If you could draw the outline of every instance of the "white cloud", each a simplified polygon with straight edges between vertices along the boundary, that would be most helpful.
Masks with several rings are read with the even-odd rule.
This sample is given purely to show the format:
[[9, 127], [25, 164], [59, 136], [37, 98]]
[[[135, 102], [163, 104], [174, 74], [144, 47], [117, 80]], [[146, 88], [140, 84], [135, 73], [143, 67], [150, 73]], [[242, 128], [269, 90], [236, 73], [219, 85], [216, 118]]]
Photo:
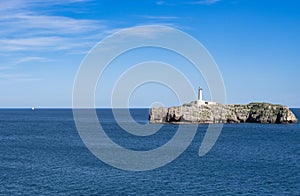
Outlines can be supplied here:
[[70, 17], [56, 15], [52, 15], [51, 13], [40, 12], [38, 7], [50, 7], [57, 4], [79, 3], [88, 0], [66, 0], [62, 1], [58, 0], [47, 1], [41, 0], [13, 0], [9, 1], [0, 1], [0, 53], [4, 53], [16, 51], [57, 50], [87, 50], [87, 48], [92, 46], [94, 42], [99, 41], [99, 32], [107, 31], [108, 28], [104, 21], [84, 19], [78, 19]]
[[194, 4], [209, 5], [214, 4], [220, 1], [221, 0], [201, 0], [199, 1], [189, 2], [186, 4]]
[[1, 1], [0, 4], [0, 10], [2, 11], [19, 10], [26, 9], [32, 7], [47, 7], [51, 6], [58, 5], [68, 4], [86, 2], [90, 0], [53, 0], [49, 1], [41, 0], [10, 0], [8, 1]]
[[[117, 28], [111, 28], [108, 21], [102, 20], [82, 19], [66, 16], [61, 16], [50, 11], [57, 5], [79, 3], [88, 1], [90, 0], [53, 0], [49, 1], [39, 0], [12, 0], [8, 1], [0, 1], [0, 54], [17, 52], [20, 51], [44, 51], [65, 50], [66, 53], [70, 54], [74, 52], [86, 51], [92, 47], [102, 38], [107, 35], [118, 30]], [[139, 16], [151, 20], [173, 20], [179, 18], [175, 16], [163, 16], [142, 15]], [[176, 27], [171, 23], [159, 23], [164, 25]], [[156, 4], [164, 4], [166, 1], [161, 1]], [[76, 8], [80, 9], [80, 6], [76, 6]]]
[[[21, 63], [53, 61], [49, 54], [57, 51], [68, 55], [86, 54], [89, 49], [95, 45], [102, 38], [122, 28], [112, 28], [110, 23], [104, 20], [82, 19], [77, 18], [70, 15], [59, 15], [56, 9], [57, 5], [79, 3], [88, 1], [90, 0], [53, 0], [49, 1], [41, 0], [9, 0], [7, 1], [0, 1], [0, 55], [6, 58], [0, 62], [1, 72], [5, 72], [10, 71], [15, 73], [1, 73], [1, 78], [21, 78], [26, 79], [30, 78], [18, 74], [18, 69], [8, 70], [8, 67], [22, 67]], [[175, 16], [157, 16], [145, 15], [140, 16], [150, 21], [165, 20], [165, 21], [177, 19]], [[151, 37], [156, 36], [158, 30], [149, 29], [143, 31], [128, 33], [143, 37]], [[72, 12], [76, 12], [77, 8], [81, 11], [81, 6], [72, 6]], [[160, 25], [175, 26], [173, 23], [155, 23]], [[49, 59], [41, 57], [42, 56], [48, 57]], [[162, 5], [165, 2], [161, 1]]]
[[[60, 16], [35, 15], [32, 13], [23, 13], [21, 14], [6, 15], [1, 17], [0, 20], [2, 22], [1, 26], [7, 25], [11, 31], [22, 30], [24, 31], [29, 30], [33, 31], [32, 33], [41, 33], [46, 34], [44, 33], [66, 34], [64, 33], [70, 34], [83, 33], [85, 32], [99, 29], [103, 24], [99, 21], [90, 20], [76, 19]], [[40, 32], [33, 32], [35, 30]]]
[[156, 3], [157, 5], [161, 5], [165, 4], [165, 1], [157, 1]]
[[16, 64], [31, 62], [47, 62], [50, 60], [47, 58], [35, 56], [27, 56], [29, 57], [24, 57], [16, 61]]
[[14, 82], [21, 82], [30, 81], [34, 81], [43, 80], [40, 78], [35, 78], [31, 76], [26, 74], [14, 73], [1, 73], [0, 71], [0, 84], [2, 84]]
[[151, 19], [164, 20], [170, 20], [177, 19], [180, 17], [172, 16], [159, 16], [145, 15], [139, 15], [142, 17], [147, 19]]
[[198, 4], [199, 5], [209, 5], [214, 4], [222, 0], [197, 0], [199, 1], [194, 1], [188, 2], [190, 1], [183, 2], [171, 3], [164, 1], [157, 1], [156, 4], [159, 5], [174, 6], [186, 4], [194, 5]]
[[[69, 54], [73, 51], [79, 52], [89, 50], [104, 34], [101, 33], [110, 30], [105, 21], [85, 19], [79, 19], [71, 16], [59, 15], [56, 10], [57, 6], [62, 5], [85, 2], [89, 0], [53, 0], [49, 1], [41, 0], [9, 0], [7, 1], [0, 1], [0, 55], [4, 58], [0, 58], [0, 78], [1, 84], [19, 81], [35, 81], [41, 79], [31, 74], [23, 74], [27, 72], [19, 69], [24, 64], [30, 62], [36, 62], [41, 63], [51, 61], [57, 59], [49, 59], [48, 55], [58, 50], [61, 53]], [[81, 6], [75, 6], [71, 5], [75, 8], [71, 10], [75, 12], [78, 10], [81, 11]], [[67, 6], [62, 6], [62, 9]]]
[[55, 36], [57, 37], [52, 37], [48, 36], [50, 37], [40, 37], [20, 38], [4, 39], [0, 39], [0, 51], [5, 52], [27, 51], [28, 52], [47, 51], [66, 50], [81, 50], [92, 47], [94, 43], [95, 45], [96, 40], [94, 41], [83, 38], [75, 38], [61, 37]]
[[56, 45], [56, 43], [62, 40], [60, 37], [36, 37], [34, 38], [25, 38], [7, 39], [0, 39], [0, 44], [3, 45], [8, 45], [24, 47], [28, 46], [33, 47], [37, 46], [38, 47], [47, 46]]
[[28, 38], [18, 38], [4, 39], [0, 39], [0, 51], [7, 52], [7, 53], [11, 52], [22, 51], [32, 52], [43, 51], [51, 51], [55, 50], [72, 49], [72, 43], [65, 38], [59, 37], [30, 37]]
[[[122, 32], [122, 37], [123, 35], [125, 40], [128, 36], [132, 37], [133, 36], [145, 38], [153, 38], [161, 35], [162, 33], [171, 31], [171, 29], [165, 27], [160, 24], [151, 24], [153, 25], [141, 26], [138, 28], [131, 28], [125, 29], [127, 28], [123, 29], [127, 31]], [[122, 30], [121, 28], [120, 30]], [[154, 27], [156, 28], [153, 28]]]

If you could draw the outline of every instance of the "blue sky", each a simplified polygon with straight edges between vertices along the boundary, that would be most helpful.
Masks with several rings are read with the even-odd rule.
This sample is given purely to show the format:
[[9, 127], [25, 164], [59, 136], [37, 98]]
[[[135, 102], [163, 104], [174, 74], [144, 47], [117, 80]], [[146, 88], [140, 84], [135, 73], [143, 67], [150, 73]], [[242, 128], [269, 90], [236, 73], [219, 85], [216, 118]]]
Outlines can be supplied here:
[[[222, 74], [227, 92], [227, 103], [247, 103], [253, 101], [264, 101], [283, 104], [293, 107], [300, 107], [300, 82], [299, 78], [300, 68], [299, 52], [300, 48], [300, 2], [296, 0], [194, 0], [187, 1], [139, 0], [122, 1], [97, 0], [9, 0], [11, 1], [0, 1], [0, 87], [1, 91], [0, 102], [0, 107], [8, 108], [13, 107], [71, 107], [73, 84], [76, 74], [81, 62], [89, 50], [104, 37], [121, 29], [135, 26], [152, 24], [165, 25], [179, 29], [193, 36], [205, 46], [214, 58]], [[188, 63], [179, 60], [172, 54], [158, 52], [145, 49], [128, 55], [112, 65], [103, 81], [102, 86], [112, 87], [110, 76], [121, 74], [118, 66], [136, 63], [156, 57], [152, 60], [167, 60], [171, 63], [181, 63], [182, 69], [191, 81], [196, 90], [200, 83], [204, 88], [204, 98], [209, 99], [209, 93], [206, 85], [202, 78], [194, 74], [193, 68], [188, 68]], [[177, 101], [172, 92], [164, 87], [153, 84], [148, 84], [135, 91], [130, 102], [131, 107], [147, 107], [155, 101], [160, 101], [168, 105], [175, 105]], [[96, 93], [96, 107], [109, 107], [110, 97], [99, 87]], [[157, 96], [151, 96], [154, 92], [159, 92]]]

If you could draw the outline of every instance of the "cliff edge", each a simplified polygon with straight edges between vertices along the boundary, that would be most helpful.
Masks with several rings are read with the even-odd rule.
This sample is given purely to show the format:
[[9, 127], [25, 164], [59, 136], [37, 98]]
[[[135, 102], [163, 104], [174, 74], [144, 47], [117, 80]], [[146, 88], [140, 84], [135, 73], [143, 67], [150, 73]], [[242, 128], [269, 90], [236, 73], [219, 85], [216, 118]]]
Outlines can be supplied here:
[[214, 104], [208, 105], [204, 104], [198, 106], [196, 101], [190, 103], [179, 106], [167, 108], [165, 107], [153, 108], [150, 109], [149, 119], [150, 123], [167, 123], [188, 124], [192, 123], [199, 124], [222, 123], [275, 123], [279, 124], [286, 123], [296, 123], [297, 119], [291, 110], [286, 106], [274, 104], [266, 103], [250, 103], [246, 105], [232, 104], [233, 105]]

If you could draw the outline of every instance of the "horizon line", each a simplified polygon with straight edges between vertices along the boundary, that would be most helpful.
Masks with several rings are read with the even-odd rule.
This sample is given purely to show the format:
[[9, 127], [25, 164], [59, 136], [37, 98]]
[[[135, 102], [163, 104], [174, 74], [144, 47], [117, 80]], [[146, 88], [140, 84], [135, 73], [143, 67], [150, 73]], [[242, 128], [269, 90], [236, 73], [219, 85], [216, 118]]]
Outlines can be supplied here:
[[[64, 107], [34, 107], [34, 110], [52, 109], [71, 109], [69, 110], [78, 109], [151, 109], [152, 107], [120, 107], [116, 108], [106, 107], [88, 108], [80, 108]], [[15, 110], [19, 109], [26, 110], [32, 110], [32, 107], [0, 107], [0, 110], [10, 110], [8, 109]], [[289, 107], [288, 105], [288, 108], [293, 109], [300, 109], [300, 106], [296, 107]], [[161, 106], [164, 107], [168, 108], [171, 107], [176, 107], [174, 106]], [[158, 107], [153, 107], [155, 108], [157, 108]]]

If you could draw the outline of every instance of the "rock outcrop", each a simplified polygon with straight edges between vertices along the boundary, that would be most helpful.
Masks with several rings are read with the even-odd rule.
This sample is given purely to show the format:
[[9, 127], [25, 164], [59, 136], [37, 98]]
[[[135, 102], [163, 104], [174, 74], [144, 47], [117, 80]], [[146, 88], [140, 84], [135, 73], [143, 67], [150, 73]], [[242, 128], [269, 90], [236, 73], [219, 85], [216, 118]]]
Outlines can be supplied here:
[[296, 123], [297, 119], [291, 110], [286, 106], [274, 104], [266, 103], [252, 103], [245, 105], [237, 105], [239, 104], [231, 105], [216, 104], [208, 105], [202, 105], [198, 106], [196, 101], [190, 103], [179, 106], [167, 108], [163, 107], [157, 108], [151, 108], [149, 118], [150, 123], [176, 123], [185, 124], [193, 123], [198, 124], [221, 123], [279, 123], [277, 124], [286, 123]]

